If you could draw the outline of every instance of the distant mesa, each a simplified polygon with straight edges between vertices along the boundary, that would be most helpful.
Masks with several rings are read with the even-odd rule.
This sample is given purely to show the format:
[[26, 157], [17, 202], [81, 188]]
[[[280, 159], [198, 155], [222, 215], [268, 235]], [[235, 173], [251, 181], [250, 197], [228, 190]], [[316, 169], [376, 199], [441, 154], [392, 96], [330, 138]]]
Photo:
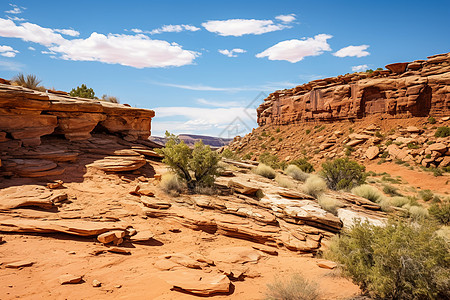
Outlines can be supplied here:
[[[202, 140], [202, 142], [206, 145], [208, 145], [213, 148], [219, 148], [228, 145], [234, 139], [230, 138], [224, 138], [208, 136], [203, 135], [181, 134], [177, 136], [179, 137], [178, 138], [186, 143], [189, 147], [193, 147], [196, 142]], [[162, 137], [152, 136], [149, 139], [153, 142], [154, 142], [161, 145], [165, 145], [166, 141], [166, 138]]]

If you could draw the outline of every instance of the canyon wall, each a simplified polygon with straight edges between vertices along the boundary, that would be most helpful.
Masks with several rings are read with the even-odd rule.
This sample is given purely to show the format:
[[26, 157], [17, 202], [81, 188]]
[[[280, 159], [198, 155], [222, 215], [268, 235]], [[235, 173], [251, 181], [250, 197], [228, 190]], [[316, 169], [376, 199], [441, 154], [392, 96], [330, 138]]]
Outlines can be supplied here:
[[63, 92], [52, 91], [42, 92], [11, 85], [3, 79], [0, 83], [0, 150], [16, 149], [22, 146], [40, 146], [42, 136], [49, 135], [61, 135], [71, 141], [86, 140], [91, 137], [91, 132], [105, 132], [122, 136], [125, 140], [132, 141], [140, 139], [145, 141], [151, 134], [151, 120], [155, 115], [154, 111], [150, 110], [133, 108], [125, 105], [96, 100], [72, 97]]
[[294, 88], [271, 93], [257, 109], [258, 125], [281, 125], [292, 124], [305, 121], [325, 121], [361, 119], [368, 116], [377, 114], [387, 118], [421, 117], [430, 115], [435, 116], [444, 116], [450, 114], [450, 53], [431, 56], [426, 60], [418, 60], [408, 63], [398, 63], [387, 65], [387, 70], [375, 71], [371, 73], [355, 73], [312, 81]]

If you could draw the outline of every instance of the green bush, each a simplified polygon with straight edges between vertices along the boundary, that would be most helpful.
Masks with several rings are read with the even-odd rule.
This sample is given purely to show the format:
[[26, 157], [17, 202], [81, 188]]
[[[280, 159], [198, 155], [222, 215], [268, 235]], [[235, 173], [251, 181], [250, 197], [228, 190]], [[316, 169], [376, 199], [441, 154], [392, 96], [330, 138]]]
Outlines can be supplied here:
[[430, 201], [433, 197], [434, 195], [432, 191], [428, 189], [424, 190], [419, 191], [419, 196], [425, 201]]
[[376, 188], [372, 186], [365, 184], [360, 186], [359, 186], [352, 189], [351, 192], [356, 195], [360, 196], [369, 200], [373, 202], [380, 202], [384, 197], [382, 193]]
[[329, 188], [334, 190], [349, 189], [364, 183], [366, 176], [365, 172], [365, 167], [347, 158], [338, 158], [332, 161], [328, 161], [322, 164], [322, 169], [320, 175], [324, 178], [327, 183]]
[[444, 126], [445, 127], [440, 127], [436, 130], [435, 134], [435, 137], [446, 137], [450, 136], [450, 127]]
[[290, 164], [287, 167], [285, 170], [285, 174], [291, 177], [296, 180], [302, 181], [306, 181], [306, 180], [309, 176], [309, 174], [302, 171], [298, 166]]
[[267, 284], [268, 290], [266, 294], [266, 300], [314, 300], [319, 298], [319, 294], [318, 291], [319, 287], [317, 283], [308, 280], [304, 278], [301, 274], [295, 273], [288, 279], [283, 279], [277, 278], [273, 283]]
[[400, 196], [391, 197], [389, 201], [392, 206], [398, 207], [402, 207], [407, 204], [410, 204], [410, 200], [408, 198]]
[[384, 185], [383, 186], [383, 192], [391, 196], [400, 196], [402, 195], [398, 192], [398, 188], [395, 187], [391, 185], [387, 184], [386, 184]]
[[311, 173], [315, 171], [315, 170], [312, 164], [308, 162], [309, 161], [305, 158], [299, 158], [301, 159], [297, 159], [290, 162], [290, 164], [295, 165], [301, 170], [304, 172], [309, 173]]
[[235, 159], [236, 157], [235, 153], [228, 148], [225, 148], [222, 152], [222, 157], [230, 159]]
[[261, 163], [254, 169], [254, 173], [261, 176], [271, 179], [273, 179], [276, 177], [276, 173], [273, 168], [269, 166], [262, 163]]
[[413, 205], [415, 206], [410, 206], [409, 211], [409, 215], [412, 219], [417, 220], [421, 220], [427, 218], [429, 214], [427, 209], [423, 208], [424, 207]]
[[374, 299], [448, 299], [450, 292], [449, 280], [450, 272], [450, 264], [449, 245], [435, 233], [436, 227], [429, 223], [410, 224], [400, 220], [395, 222], [391, 220], [384, 226], [377, 227], [367, 222], [363, 223], [357, 222], [350, 230], [346, 231], [333, 241], [327, 254], [332, 259], [342, 264], [344, 273], [348, 276]]
[[166, 132], [167, 141], [165, 147], [157, 151], [164, 156], [163, 162], [167, 164], [172, 171], [177, 175], [179, 179], [186, 183], [189, 190], [193, 192], [199, 187], [210, 187], [214, 185], [214, 180], [218, 173], [218, 164], [220, 158], [217, 152], [211, 150], [209, 146], [205, 146], [202, 141], [196, 142], [193, 149], [190, 149], [184, 142], [179, 140], [175, 135]]
[[428, 123], [433, 124], [437, 123], [436, 122], [436, 119], [432, 116], [431, 115], [428, 119]]
[[259, 162], [260, 162], [273, 168], [274, 169], [278, 169], [279, 167], [279, 160], [277, 156], [275, 155], [273, 155], [268, 152], [263, 152], [259, 157]]
[[88, 87], [84, 84], [82, 84], [80, 88], [78, 85], [76, 89], [74, 88], [69, 92], [70, 96], [77, 97], [92, 99], [98, 99], [95, 95], [95, 93], [92, 88], [86, 88]]
[[430, 206], [428, 210], [430, 216], [436, 220], [440, 223], [444, 225], [450, 225], [450, 201], [446, 200], [441, 203], [435, 203]]
[[303, 191], [308, 194], [316, 198], [321, 194], [327, 190], [327, 185], [325, 181], [320, 177], [315, 175], [312, 175], [308, 177], [303, 186]]

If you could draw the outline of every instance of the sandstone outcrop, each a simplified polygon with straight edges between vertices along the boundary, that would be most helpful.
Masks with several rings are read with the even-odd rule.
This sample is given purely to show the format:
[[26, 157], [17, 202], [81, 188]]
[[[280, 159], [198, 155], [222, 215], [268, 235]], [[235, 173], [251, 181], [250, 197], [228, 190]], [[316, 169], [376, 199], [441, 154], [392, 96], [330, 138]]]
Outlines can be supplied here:
[[428, 56], [428, 60], [386, 65], [387, 70], [370, 73], [354, 73], [336, 77], [317, 80], [290, 89], [277, 91], [269, 95], [257, 109], [259, 126], [292, 124], [304, 121], [319, 121], [354, 120], [377, 114], [388, 118], [392, 117], [429, 116], [444, 116], [450, 114], [450, 53]]

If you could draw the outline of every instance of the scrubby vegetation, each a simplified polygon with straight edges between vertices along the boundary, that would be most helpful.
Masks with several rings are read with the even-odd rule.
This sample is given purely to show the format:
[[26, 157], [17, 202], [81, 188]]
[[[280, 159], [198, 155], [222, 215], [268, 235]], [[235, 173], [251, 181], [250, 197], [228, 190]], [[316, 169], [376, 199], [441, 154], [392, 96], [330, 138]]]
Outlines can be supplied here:
[[291, 177], [296, 180], [302, 181], [306, 181], [306, 180], [309, 176], [309, 174], [302, 171], [298, 166], [294, 165], [288, 165], [286, 169], [285, 170], [285, 174]]
[[268, 152], [263, 152], [259, 157], [259, 162], [260, 162], [273, 168], [273, 169], [277, 169], [280, 168], [280, 165], [278, 157], [275, 155], [273, 155]]
[[44, 92], [46, 91], [46, 88], [40, 85], [39, 85], [42, 81], [38, 79], [39, 78], [35, 75], [31, 74], [25, 75], [21, 73], [17, 74], [19, 75], [14, 76], [12, 80], [13, 84], [27, 88]]
[[435, 203], [430, 206], [428, 210], [430, 216], [434, 219], [440, 223], [444, 225], [450, 225], [450, 200], [447, 199], [441, 203]]
[[338, 200], [327, 196], [323, 194], [322, 194], [318, 196], [318, 202], [321, 207], [325, 210], [335, 215], [337, 214], [337, 209], [340, 207], [342, 207], [342, 203]]
[[436, 130], [435, 134], [435, 137], [446, 137], [450, 136], [450, 127], [444, 126], [445, 127], [440, 127]]
[[384, 226], [374, 226], [367, 223], [357, 223], [349, 230], [345, 232], [332, 243], [328, 255], [333, 259], [343, 265], [344, 273], [363, 289], [376, 299], [448, 299], [450, 295], [449, 279], [450, 273], [450, 264], [449, 245], [435, 233], [436, 228], [428, 223], [413, 224], [402, 221], [390, 221]]
[[235, 153], [228, 148], [227, 148], [225, 149], [224, 149], [222, 153], [222, 157], [230, 159], [235, 159], [236, 157]]
[[287, 279], [283, 279], [277, 278], [274, 282], [267, 285], [268, 290], [266, 294], [266, 300], [314, 300], [319, 298], [318, 284], [310, 281], [305, 278], [299, 273], [294, 273], [291, 277]]
[[269, 179], [273, 179], [276, 177], [276, 173], [274, 169], [272, 167], [262, 163], [261, 163], [252, 171], [256, 174], [265, 177]]
[[316, 198], [321, 194], [327, 190], [327, 184], [321, 177], [314, 175], [310, 175], [306, 181], [303, 186], [303, 191], [308, 194]]
[[312, 164], [308, 162], [309, 161], [305, 158], [299, 158], [301, 159], [297, 159], [290, 162], [291, 165], [295, 165], [296, 166], [302, 171], [306, 173], [311, 173], [315, 171], [315, 170]]
[[175, 196], [179, 194], [183, 191], [184, 187], [182, 183], [175, 174], [169, 172], [167, 173], [162, 175], [161, 181], [159, 185], [165, 192], [171, 195]]
[[104, 94], [100, 100], [113, 103], [118, 103], [116, 104], [120, 103], [119, 99], [117, 97], [113, 96], [111, 96]]
[[322, 169], [320, 174], [325, 180], [329, 188], [335, 190], [340, 190], [344, 189], [348, 190], [356, 186], [363, 184], [365, 180], [366, 176], [365, 171], [365, 167], [347, 158], [338, 158], [332, 161], [328, 161], [322, 164]]
[[380, 202], [383, 198], [383, 194], [375, 187], [365, 184], [360, 186], [359, 186], [352, 189], [351, 192], [356, 195], [360, 196], [369, 200], [373, 202]]
[[93, 89], [91, 88], [86, 88], [88, 87], [84, 84], [82, 84], [80, 88], [80, 86], [77, 86], [76, 90], [74, 87], [70, 92], [69, 95], [74, 97], [78, 97], [92, 99], [98, 99], [95, 95], [95, 93]]
[[193, 192], [200, 188], [211, 187], [213, 186], [215, 177], [217, 176], [219, 167], [218, 164], [220, 157], [216, 152], [211, 150], [209, 146], [206, 146], [200, 141], [195, 144], [193, 149], [190, 149], [184, 142], [179, 140], [175, 135], [166, 132], [167, 141], [165, 147], [158, 151], [164, 156], [163, 162], [167, 164], [171, 170], [175, 173], [182, 182], [186, 183], [188, 189]]
[[275, 181], [282, 187], [287, 188], [291, 188], [295, 187], [295, 184], [287, 177], [285, 177], [281, 175], [277, 174], [275, 178]]

